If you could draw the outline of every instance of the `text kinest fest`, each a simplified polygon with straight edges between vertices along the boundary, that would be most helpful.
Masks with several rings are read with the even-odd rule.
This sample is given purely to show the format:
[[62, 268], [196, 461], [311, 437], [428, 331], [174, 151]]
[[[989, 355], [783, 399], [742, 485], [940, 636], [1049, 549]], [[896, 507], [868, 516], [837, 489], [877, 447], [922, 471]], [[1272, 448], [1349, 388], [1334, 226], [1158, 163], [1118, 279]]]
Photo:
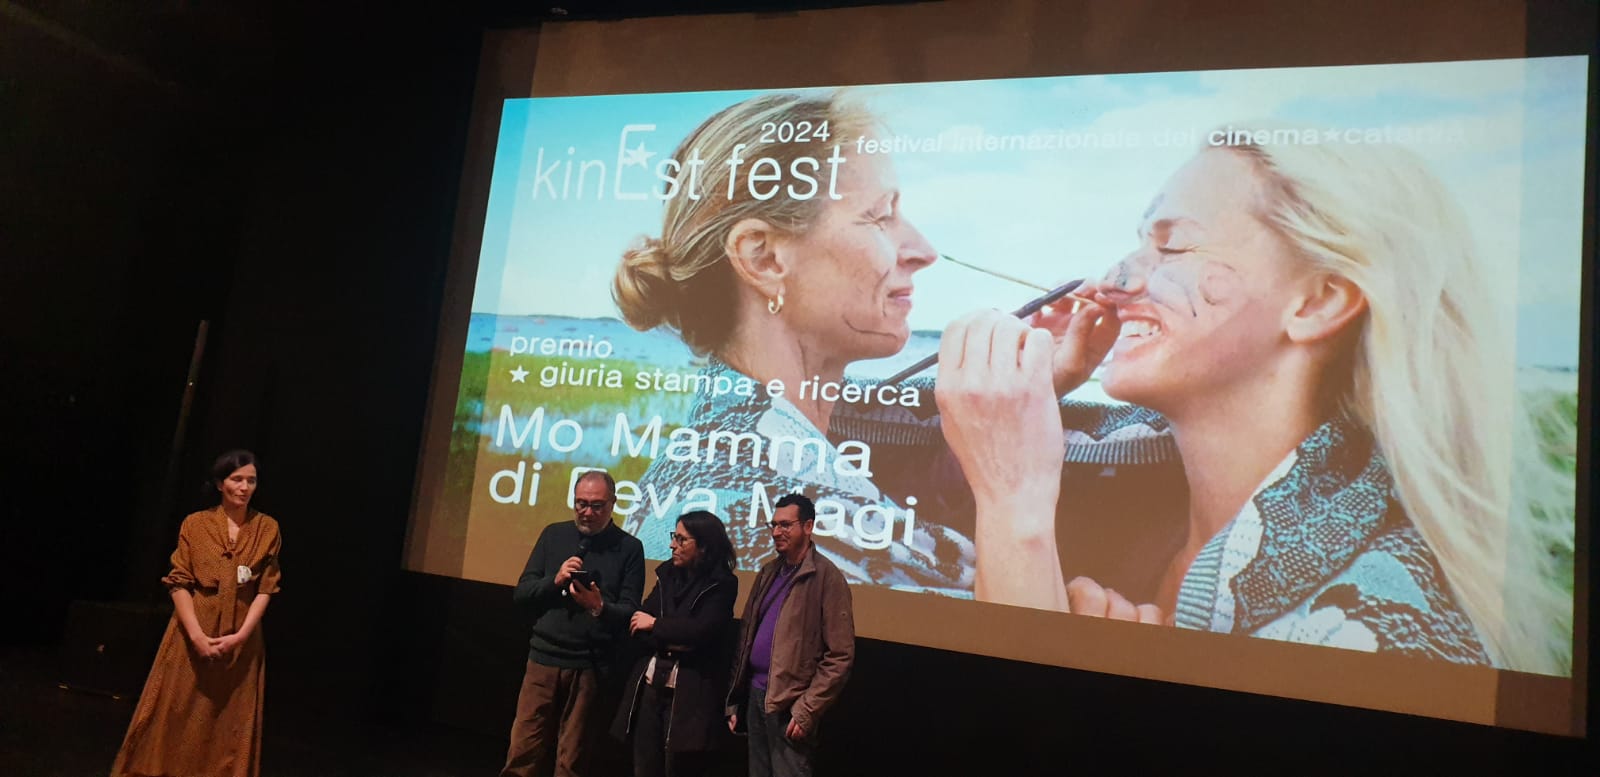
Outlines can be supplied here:
[[[840, 167], [848, 162], [839, 144], [833, 144], [831, 155], [824, 159], [807, 156], [796, 157], [786, 169], [775, 159], [767, 157], [748, 159], [741, 154], [751, 144], [739, 143], [727, 160], [716, 163], [729, 166], [727, 197], [732, 198], [736, 187], [741, 181], [755, 200], [768, 200], [782, 193], [794, 200], [809, 200], [821, 194], [836, 201], [843, 198], [836, 188]], [[617, 200], [673, 199], [681, 194], [691, 200], [699, 200], [706, 194], [700, 184], [700, 173], [709, 160], [702, 158], [698, 148], [692, 150], [687, 159], [665, 158], [656, 164], [652, 173], [662, 186], [648, 193], [624, 188], [624, 174], [631, 166], [650, 168], [650, 159], [658, 153], [648, 150], [643, 139], [629, 148], [629, 135], [655, 132], [656, 124], [627, 124], [620, 130], [610, 197]], [[568, 146], [565, 158], [557, 157], [547, 164], [545, 147], [538, 147], [530, 186], [532, 199], [584, 199], [592, 181], [595, 200], [606, 199], [607, 160], [578, 158], [576, 146]], [[761, 142], [803, 142], [829, 139], [827, 121], [816, 127], [798, 128], [788, 124], [774, 127], [770, 138], [763, 137]]]

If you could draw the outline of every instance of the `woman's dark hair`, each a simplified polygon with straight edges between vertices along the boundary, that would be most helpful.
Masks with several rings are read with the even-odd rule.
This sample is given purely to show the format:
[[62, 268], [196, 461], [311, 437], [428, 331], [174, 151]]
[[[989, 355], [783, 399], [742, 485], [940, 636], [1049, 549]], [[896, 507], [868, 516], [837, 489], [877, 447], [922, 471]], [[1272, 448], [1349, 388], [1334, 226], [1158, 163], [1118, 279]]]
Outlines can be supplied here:
[[217, 458], [211, 468], [211, 478], [208, 482], [208, 486], [214, 489], [219, 488], [229, 475], [241, 468], [248, 465], [256, 465], [259, 474], [260, 466], [254, 454], [248, 450], [236, 449], [224, 453]]
[[719, 565], [733, 572], [736, 567], [737, 560], [722, 520], [708, 511], [696, 510], [681, 515], [678, 521], [694, 540], [701, 551], [696, 565], [704, 569], [713, 569]]

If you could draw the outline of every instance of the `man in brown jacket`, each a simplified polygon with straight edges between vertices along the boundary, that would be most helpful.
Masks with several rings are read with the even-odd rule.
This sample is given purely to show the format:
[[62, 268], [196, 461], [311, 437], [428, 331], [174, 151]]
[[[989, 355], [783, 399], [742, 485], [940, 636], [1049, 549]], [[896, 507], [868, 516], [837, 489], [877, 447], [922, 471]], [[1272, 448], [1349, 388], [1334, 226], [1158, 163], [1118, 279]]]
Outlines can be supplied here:
[[821, 715], [836, 700], [848, 676], [854, 656], [854, 632], [851, 597], [848, 585], [836, 566], [815, 549], [811, 540], [815, 517], [814, 504], [804, 495], [790, 494], [779, 499], [770, 524], [777, 558], [766, 564], [758, 574], [743, 615], [741, 646], [733, 670], [727, 709], [729, 727], [736, 732], [743, 721], [749, 733], [749, 773], [751, 777], [806, 777], [811, 774], [816, 732]]

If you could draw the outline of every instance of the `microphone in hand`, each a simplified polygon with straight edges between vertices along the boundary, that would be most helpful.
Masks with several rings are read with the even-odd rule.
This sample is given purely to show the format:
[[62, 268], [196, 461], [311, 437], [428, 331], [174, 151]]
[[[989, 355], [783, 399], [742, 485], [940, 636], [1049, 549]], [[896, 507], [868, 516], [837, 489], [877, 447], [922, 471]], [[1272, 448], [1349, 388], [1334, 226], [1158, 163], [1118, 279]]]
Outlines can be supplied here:
[[[574, 552], [573, 556], [581, 560], [585, 557], [590, 548], [592, 538], [584, 534], [580, 539]], [[569, 579], [566, 584], [561, 590], [562, 596], [568, 596], [572, 587], [578, 580], [581, 576], [573, 575], [569, 575]]]

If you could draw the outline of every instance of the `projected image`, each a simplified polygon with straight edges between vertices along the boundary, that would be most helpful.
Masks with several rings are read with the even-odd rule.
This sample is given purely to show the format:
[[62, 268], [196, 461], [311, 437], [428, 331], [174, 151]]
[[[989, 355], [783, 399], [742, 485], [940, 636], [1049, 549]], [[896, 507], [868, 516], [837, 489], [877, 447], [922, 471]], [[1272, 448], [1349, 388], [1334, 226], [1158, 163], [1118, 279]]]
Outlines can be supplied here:
[[796, 490], [817, 501], [816, 543], [859, 586], [1558, 675], [1570, 674], [1586, 60], [1554, 59], [1029, 79], [789, 90], [520, 99], [505, 102], [441, 504], [433, 518], [461, 543], [461, 576], [509, 583], [544, 525], [571, 518], [571, 484], [587, 468], [607, 468], [619, 481], [616, 514], [653, 559], [664, 559], [677, 516], [703, 508], [725, 518], [745, 571], [769, 554], [772, 503]]

